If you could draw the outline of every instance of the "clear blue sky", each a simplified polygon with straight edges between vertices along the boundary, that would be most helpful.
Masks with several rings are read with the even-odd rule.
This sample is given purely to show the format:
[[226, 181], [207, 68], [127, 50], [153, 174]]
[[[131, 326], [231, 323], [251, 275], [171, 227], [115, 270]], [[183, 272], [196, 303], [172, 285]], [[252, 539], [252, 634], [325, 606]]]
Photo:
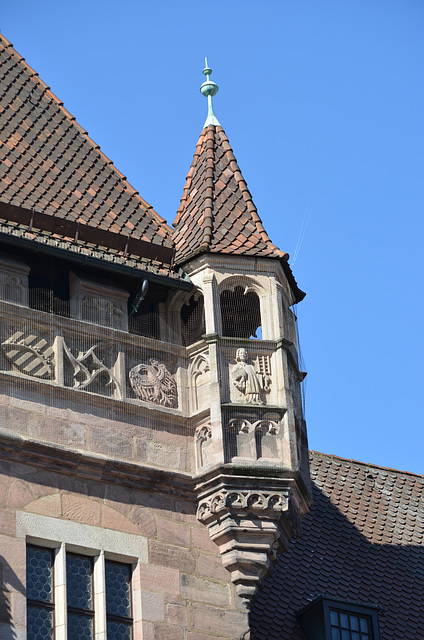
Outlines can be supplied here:
[[249, 0], [158, 2], [78, 0], [69, 3], [52, 0], [17, 0], [3, 3], [0, 29], [140, 192], [170, 223], [174, 218], [199, 133], [206, 116], [206, 102], [199, 91], [205, 54], [221, 91], [214, 100], [216, 114], [225, 129], [269, 235], [280, 248], [290, 253], [295, 276], [308, 297], [297, 307], [302, 350], [307, 371], [306, 406], [310, 445], [312, 449], [423, 474], [424, 348], [423, 334], [424, 4], [421, 0], [270, 0], [260, 3]]

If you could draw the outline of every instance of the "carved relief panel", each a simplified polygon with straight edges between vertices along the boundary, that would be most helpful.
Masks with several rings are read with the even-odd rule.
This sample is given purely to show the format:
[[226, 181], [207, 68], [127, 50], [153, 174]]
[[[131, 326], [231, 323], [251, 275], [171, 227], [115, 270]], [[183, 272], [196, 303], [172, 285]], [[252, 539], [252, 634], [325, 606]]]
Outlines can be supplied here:
[[148, 362], [139, 364], [132, 368], [129, 373], [129, 380], [134, 393], [138, 399], [160, 405], [165, 407], [176, 408], [178, 404], [177, 385], [175, 380], [175, 376], [171, 374], [165, 364], [161, 363], [155, 358], [150, 358]]
[[258, 355], [254, 360], [250, 359], [247, 349], [243, 348], [239, 348], [236, 353], [236, 364], [231, 367], [230, 374], [230, 382], [231, 388], [230, 392], [231, 402], [252, 405], [262, 405], [266, 404], [266, 397], [270, 393], [272, 381], [271, 374], [271, 367], [269, 355]]
[[253, 412], [230, 411], [225, 412], [226, 457], [227, 461], [246, 460], [254, 461], [265, 460], [275, 460], [282, 461], [282, 418], [284, 411], [278, 412], [263, 411]]
[[195, 431], [195, 437], [194, 437], [196, 457], [196, 468], [198, 472], [204, 467], [212, 463], [213, 462], [212, 439], [212, 431], [209, 422], [199, 424]]
[[196, 412], [209, 406], [210, 398], [209, 388], [210, 378], [210, 371], [209, 356], [207, 351], [196, 354], [190, 361], [188, 373], [189, 375], [188, 379], [190, 398], [190, 406], [192, 411]]
[[12, 260], [2, 258], [0, 261], [0, 299], [22, 305], [28, 306], [29, 302], [28, 279], [30, 268], [25, 264]]
[[129, 293], [125, 291], [106, 286], [80, 279], [75, 274], [71, 274], [71, 297], [70, 304], [72, 317], [89, 322], [117, 329], [128, 331], [128, 312], [127, 305]]

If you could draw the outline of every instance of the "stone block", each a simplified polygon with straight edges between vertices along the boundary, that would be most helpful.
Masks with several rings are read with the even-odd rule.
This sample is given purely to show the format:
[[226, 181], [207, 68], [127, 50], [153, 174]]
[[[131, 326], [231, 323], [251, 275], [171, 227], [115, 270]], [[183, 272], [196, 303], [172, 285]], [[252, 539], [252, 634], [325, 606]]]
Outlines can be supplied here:
[[226, 636], [230, 638], [238, 638], [249, 629], [247, 612], [216, 608], [197, 603], [193, 603], [191, 607], [191, 627], [193, 630], [200, 631], [214, 635], [218, 634], [222, 636]]
[[179, 448], [168, 444], [137, 439], [137, 460], [148, 463], [153, 465], [176, 470], [181, 468], [181, 452]]
[[7, 486], [4, 484], [0, 484], [0, 507], [4, 507], [6, 503]]
[[8, 507], [13, 508], [19, 508], [27, 504], [32, 501], [34, 497], [28, 486], [28, 484], [21, 480], [16, 480], [10, 485], [8, 493], [7, 502]]
[[149, 589], [162, 592], [167, 594], [176, 595], [180, 594], [180, 587], [179, 570], [158, 565], [140, 563], [140, 586], [144, 589]]
[[210, 554], [199, 553], [197, 560], [197, 573], [201, 575], [223, 581], [230, 581], [230, 573], [223, 567], [221, 556], [217, 556]]
[[83, 449], [87, 449], [87, 427], [75, 422], [69, 422], [65, 420], [60, 420], [46, 416], [38, 419], [38, 435], [41, 440], [45, 440], [68, 446], [72, 448]]
[[143, 535], [150, 538], [155, 538], [157, 531], [155, 519], [150, 509], [140, 506], [136, 506], [131, 514], [131, 520], [136, 524]]
[[61, 513], [61, 509], [60, 494], [55, 494], [40, 498], [29, 504], [27, 506], [25, 510], [30, 512], [48, 516], [56, 517], [60, 517]]
[[69, 520], [94, 525], [100, 525], [101, 518], [100, 513], [100, 504], [96, 501], [83, 498], [77, 495], [65, 494], [62, 497], [62, 508], [64, 517]]
[[154, 622], [160, 622], [164, 621], [165, 617], [165, 606], [164, 599], [163, 595], [146, 591], [142, 591], [140, 595], [141, 597], [142, 610], [143, 620]]
[[133, 443], [132, 438], [128, 437], [128, 434], [123, 433], [115, 428], [111, 429], [92, 427], [90, 435], [90, 442], [89, 449], [94, 452], [100, 453], [114, 457], [132, 459], [133, 457]]
[[101, 527], [117, 530], [128, 533], [132, 533], [136, 534], [140, 533], [139, 528], [134, 524], [126, 517], [117, 511], [103, 504], [101, 507]]
[[166, 605], [166, 616], [168, 624], [172, 625], [176, 625], [182, 628], [187, 626], [188, 622], [188, 617], [187, 606], [180, 604], [170, 603]]
[[208, 529], [204, 526], [200, 526], [194, 527], [193, 525], [192, 530], [192, 546], [206, 552], [216, 554], [218, 548], [216, 544], [211, 540]]
[[157, 518], [156, 520], [158, 531], [158, 539], [167, 542], [177, 545], [188, 547], [190, 546], [190, 529], [187, 525], [169, 520], [165, 520], [161, 518]]
[[11, 536], [15, 535], [16, 528], [15, 517], [15, 513], [4, 509], [0, 510], [0, 534], [12, 535]]
[[228, 637], [219, 636], [201, 633], [202, 632], [193, 631], [189, 631], [186, 637], [187, 640], [227, 640]]
[[181, 628], [171, 627], [164, 625], [155, 625], [155, 640], [184, 640], [185, 636], [184, 635], [184, 629]]
[[181, 577], [181, 595], [186, 598], [192, 601], [198, 601], [225, 607], [230, 605], [231, 594], [229, 585], [223, 585], [204, 578], [182, 574]]
[[175, 546], [158, 542], [159, 541], [149, 540], [149, 558], [152, 563], [167, 567], [174, 568], [186, 573], [193, 573], [195, 569], [195, 559], [190, 551], [190, 550]]

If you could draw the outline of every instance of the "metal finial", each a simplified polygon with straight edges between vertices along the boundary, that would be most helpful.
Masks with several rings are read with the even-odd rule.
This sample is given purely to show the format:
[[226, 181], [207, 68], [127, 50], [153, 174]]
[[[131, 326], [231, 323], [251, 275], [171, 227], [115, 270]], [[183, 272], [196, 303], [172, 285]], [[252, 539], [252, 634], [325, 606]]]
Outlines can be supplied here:
[[212, 73], [212, 69], [209, 68], [207, 62], [207, 58], [205, 58], [205, 68], [203, 69], [203, 73], [206, 77], [206, 81], [200, 86], [200, 91], [204, 96], [208, 98], [208, 115], [204, 125], [204, 127], [211, 125], [220, 125], [213, 111], [212, 98], [218, 92], [219, 88], [217, 84], [210, 80], [210, 76]]

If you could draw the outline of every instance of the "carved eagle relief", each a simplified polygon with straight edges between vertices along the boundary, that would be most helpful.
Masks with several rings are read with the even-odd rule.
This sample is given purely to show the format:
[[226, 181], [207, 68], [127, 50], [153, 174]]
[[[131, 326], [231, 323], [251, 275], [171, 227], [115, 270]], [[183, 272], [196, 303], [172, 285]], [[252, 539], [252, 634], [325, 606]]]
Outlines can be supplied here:
[[174, 377], [168, 370], [164, 364], [151, 357], [148, 364], [141, 363], [129, 371], [129, 378], [131, 386], [136, 396], [141, 400], [172, 408], [177, 408], [177, 386]]

